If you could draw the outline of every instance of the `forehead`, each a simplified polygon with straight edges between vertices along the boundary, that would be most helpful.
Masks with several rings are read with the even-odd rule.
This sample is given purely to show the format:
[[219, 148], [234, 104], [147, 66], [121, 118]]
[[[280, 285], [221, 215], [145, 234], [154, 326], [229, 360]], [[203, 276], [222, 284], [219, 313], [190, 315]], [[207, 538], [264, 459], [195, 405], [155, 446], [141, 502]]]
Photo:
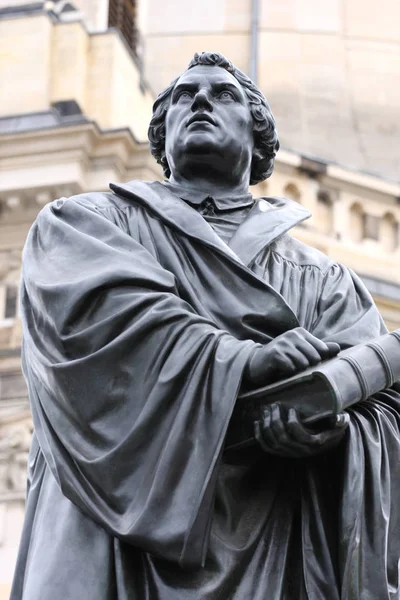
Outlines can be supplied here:
[[175, 87], [179, 85], [180, 86], [185, 84], [192, 85], [198, 85], [199, 87], [208, 86], [228, 84], [234, 86], [243, 93], [242, 87], [233, 75], [229, 73], [226, 69], [216, 66], [198, 65], [184, 72], [179, 78]]

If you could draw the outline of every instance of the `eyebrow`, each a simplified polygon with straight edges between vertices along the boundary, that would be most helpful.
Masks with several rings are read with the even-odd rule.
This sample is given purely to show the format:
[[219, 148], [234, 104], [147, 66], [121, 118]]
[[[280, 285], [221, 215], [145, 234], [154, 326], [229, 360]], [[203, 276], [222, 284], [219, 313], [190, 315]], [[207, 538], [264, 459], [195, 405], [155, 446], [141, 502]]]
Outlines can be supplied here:
[[240, 94], [240, 92], [239, 88], [235, 85], [228, 82], [224, 83], [217, 83], [213, 84], [213, 88], [217, 90], [218, 91], [228, 90]]
[[[228, 90], [235, 94], [236, 97], [241, 98], [242, 96], [238, 87], [232, 83], [226, 82], [221, 83], [217, 82], [212, 84], [213, 90], [218, 91]], [[177, 84], [173, 91], [173, 98], [182, 91], [187, 91], [196, 92], [198, 88], [198, 83], [191, 83], [183, 83]]]
[[195, 92], [198, 87], [198, 84], [192, 83], [182, 83], [176, 85], [173, 91], [173, 96], [175, 97], [178, 92], [182, 91], [190, 91]]

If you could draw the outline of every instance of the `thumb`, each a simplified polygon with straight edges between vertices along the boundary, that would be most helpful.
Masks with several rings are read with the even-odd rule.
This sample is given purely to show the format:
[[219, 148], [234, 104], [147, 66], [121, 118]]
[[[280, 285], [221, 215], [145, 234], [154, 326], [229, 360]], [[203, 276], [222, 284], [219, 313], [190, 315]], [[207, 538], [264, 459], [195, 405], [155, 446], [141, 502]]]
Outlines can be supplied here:
[[340, 345], [334, 342], [325, 342], [330, 352], [331, 356], [335, 356], [339, 353], [341, 349]]

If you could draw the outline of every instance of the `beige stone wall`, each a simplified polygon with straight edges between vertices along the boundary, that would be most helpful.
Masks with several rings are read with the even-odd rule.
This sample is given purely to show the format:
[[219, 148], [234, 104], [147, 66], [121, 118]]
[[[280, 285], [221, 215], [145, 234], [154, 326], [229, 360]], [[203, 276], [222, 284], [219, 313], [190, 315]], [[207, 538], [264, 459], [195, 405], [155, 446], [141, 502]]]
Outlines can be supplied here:
[[0, 21], [0, 81], [7, 82], [0, 90], [0, 117], [47, 110], [54, 102], [73, 99], [78, 102], [82, 110], [87, 117], [96, 121], [101, 128], [110, 129], [129, 127], [138, 141], [143, 142], [147, 140], [147, 128], [150, 118], [153, 99], [149, 91], [141, 88], [139, 71], [121, 37], [114, 31], [90, 35], [80, 22], [54, 24], [46, 14]]
[[90, 109], [88, 86], [88, 78], [90, 66], [89, 55], [91, 51], [91, 38], [79, 22], [68, 24], [58, 24], [52, 28], [51, 65], [49, 72], [51, 102], [69, 99], [76, 100], [84, 113], [88, 113]]
[[47, 15], [40, 15], [27, 19], [9, 19], [0, 21], [0, 79], [2, 83], [0, 89], [0, 116], [39, 111], [48, 107], [51, 101], [50, 80], [53, 25]]
[[[108, 21], [108, 10], [109, 4], [108, 0], [74, 0], [73, 2], [74, 6], [78, 8], [83, 15], [85, 24], [89, 31], [103, 31], [107, 29]], [[0, 0], [1, 1], [8, 1], [6, 0]]]
[[[79, 11], [83, 18], [86, 28], [90, 31], [103, 31], [107, 29], [108, 23], [108, 12], [109, 4], [108, 0], [73, 0], [73, 6]], [[22, 5], [27, 6], [35, 3], [35, 0], [0, 0], [0, 8], [18, 7]]]
[[184, 70], [195, 52], [206, 50], [217, 50], [229, 56], [240, 69], [248, 70], [250, 41], [249, 34], [251, 0], [233, 0], [229, 2], [221, 0], [206, 0], [195, 11], [192, 4], [183, 0], [177, 0], [172, 3], [166, 3], [161, 0], [146, 0], [141, 13], [142, 34], [144, 39], [144, 60], [146, 77], [156, 93], [169, 84], [174, 77]]
[[[400, 113], [400, 27], [400, 3], [396, 0], [385, 0], [380, 3], [374, 0], [260, 0], [258, 82], [269, 100], [277, 120], [282, 144], [288, 148], [338, 162], [355, 170], [367, 170], [400, 181], [400, 158], [398, 144]], [[174, 76], [185, 68], [194, 51], [215, 50], [223, 52], [246, 72], [249, 67], [251, 0], [216, 0], [205, 4], [192, 11], [185, 0], [166, 3], [161, 0], [146, 0], [141, 21], [145, 47], [144, 59], [146, 75], [155, 92], [159, 92]]]

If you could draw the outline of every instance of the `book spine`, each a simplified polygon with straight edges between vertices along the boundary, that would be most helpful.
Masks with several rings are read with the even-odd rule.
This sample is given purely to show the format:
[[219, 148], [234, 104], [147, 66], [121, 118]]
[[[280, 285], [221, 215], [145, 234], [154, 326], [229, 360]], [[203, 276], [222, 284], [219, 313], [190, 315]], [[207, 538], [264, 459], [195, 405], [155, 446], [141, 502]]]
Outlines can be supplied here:
[[360, 401], [365, 400], [371, 396], [391, 386], [400, 379], [400, 335], [397, 331], [385, 335], [361, 346], [356, 346], [340, 355], [338, 360], [324, 366], [319, 369], [329, 380], [335, 392], [337, 399], [337, 413]]

